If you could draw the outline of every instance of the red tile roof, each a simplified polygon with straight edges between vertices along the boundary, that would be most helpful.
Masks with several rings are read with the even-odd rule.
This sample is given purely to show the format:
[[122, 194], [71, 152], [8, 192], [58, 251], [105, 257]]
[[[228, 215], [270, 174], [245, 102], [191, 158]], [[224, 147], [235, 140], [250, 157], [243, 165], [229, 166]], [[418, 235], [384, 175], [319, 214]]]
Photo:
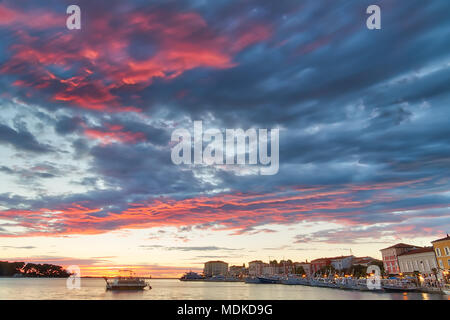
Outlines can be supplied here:
[[398, 244], [382, 249], [379, 251], [393, 248], [420, 248], [422, 247], [406, 244], [402, 243], [398, 243]]
[[416, 249], [397, 255], [399, 256], [410, 255], [414, 254], [430, 252], [434, 252], [434, 251], [433, 247], [426, 247], [422, 248]]
[[329, 259], [333, 260], [344, 259], [349, 257], [353, 257], [350, 255], [346, 256], [341, 256], [329, 258]]
[[317, 258], [319, 259], [315, 259], [311, 261], [311, 264], [325, 261], [329, 261], [332, 259], [330, 258]]
[[431, 243], [439, 242], [440, 241], [450, 240], [450, 236], [447, 234], [448, 235], [444, 238], [443, 238], [436, 240], [432, 241]]
[[323, 261], [332, 260], [342, 259], [347, 258], [352, 256], [349, 255], [347, 256], [343, 256], [331, 257], [319, 258], [311, 261], [311, 263]]
[[374, 261], [378, 260], [378, 259], [371, 257], [367, 256], [365, 257], [355, 257], [354, 260], [356, 262], [367, 262]]

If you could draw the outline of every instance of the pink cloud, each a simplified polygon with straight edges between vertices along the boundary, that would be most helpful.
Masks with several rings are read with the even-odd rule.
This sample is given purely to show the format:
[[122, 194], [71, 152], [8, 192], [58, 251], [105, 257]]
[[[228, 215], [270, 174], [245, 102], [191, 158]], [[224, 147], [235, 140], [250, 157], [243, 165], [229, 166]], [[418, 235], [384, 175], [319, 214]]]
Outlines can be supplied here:
[[[332, 190], [328, 187], [322, 187], [307, 189], [300, 188], [286, 189], [270, 193], [231, 193], [214, 196], [201, 196], [179, 200], [168, 198], [162, 198], [136, 203], [129, 203], [127, 208], [119, 212], [104, 212], [103, 208], [90, 206], [88, 202], [82, 203], [64, 204], [54, 209], [43, 208], [36, 210], [13, 209], [0, 211], [0, 217], [7, 220], [13, 219], [29, 231], [23, 233], [8, 236], [49, 236], [71, 234], [95, 234], [120, 229], [136, 229], [169, 226], [204, 226], [233, 231], [237, 235], [256, 226], [268, 224], [290, 224], [304, 221], [333, 222], [352, 227], [372, 224], [371, 218], [372, 214], [382, 214], [389, 222], [391, 212], [380, 211], [371, 214], [366, 212], [367, 207], [386, 202], [382, 194], [398, 187], [399, 181], [390, 183], [374, 184], [371, 189], [379, 190], [369, 198], [360, 196], [370, 185], [347, 186]], [[417, 181], [406, 181], [401, 184], [409, 188], [414, 187]], [[388, 201], [396, 201], [395, 196]], [[400, 220], [404, 220], [405, 216], [399, 216]], [[433, 208], [440, 207], [433, 204]], [[114, 128], [120, 130], [119, 126]]]
[[[145, 14], [138, 11], [123, 14], [123, 20], [128, 21], [126, 26], [113, 24], [116, 18], [109, 12], [104, 12], [89, 24], [89, 32], [56, 32], [48, 39], [33, 36], [24, 29], [17, 33], [18, 41], [9, 48], [12, 56], [0, 69], [0, 73], [22, 76], [13, 83], [17, 87], [27, 90], [27, 96], [33, 96], [33, 90], [49, 92], [51, 101], [91, 110], [114, 112], [140, 111], [139, 107], [123, 101], [119, 92], [133, 92], [138, 95], [140, 90], [152, 84], [155, 79], [171, 80], [180, 76], [185, 72], [197, 68], [227, 69], [237, 65], [232, 59], [236, 53], [251, 45], [268, 39], [271, 34], [269, 27], [260, 25], [249, 26], [237, 36], [222, 34], [212, 29], [200, 15], [194, 12], [159, 11]], [[15, 22], [33, 20], [30, 13], [0, 7], [0, 16], [5, 18], [3, 25], [15, 29]], [[133, 45], [130, 39], [136, 36], [153, 45], [154, 49], [145, 59], [137, 59], [130, 54]], [[48, 13], [32, 23], [45, 30], [61, 22], [59, 18], [54, 20], [54, 14]], [[50, 72], [51, 66], [58, 66], [64, 70], [70, 70], [76, 74], [68, 78]], [[72, 70], [76, 64], [78, 70]]]

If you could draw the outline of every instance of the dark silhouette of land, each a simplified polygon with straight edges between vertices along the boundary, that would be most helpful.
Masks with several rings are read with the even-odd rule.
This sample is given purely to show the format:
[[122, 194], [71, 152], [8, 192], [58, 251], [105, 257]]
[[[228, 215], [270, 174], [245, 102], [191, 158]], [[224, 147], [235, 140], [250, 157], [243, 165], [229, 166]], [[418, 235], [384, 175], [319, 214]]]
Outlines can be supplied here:
[[0, 276], [7, 277], [43, 277], [62, 278], [66, 278], [70, 276], [70, 273], [68, 272], [61, 266], [50, 264], [36, 264], [32, 263], [16, 262], [0, 261]]

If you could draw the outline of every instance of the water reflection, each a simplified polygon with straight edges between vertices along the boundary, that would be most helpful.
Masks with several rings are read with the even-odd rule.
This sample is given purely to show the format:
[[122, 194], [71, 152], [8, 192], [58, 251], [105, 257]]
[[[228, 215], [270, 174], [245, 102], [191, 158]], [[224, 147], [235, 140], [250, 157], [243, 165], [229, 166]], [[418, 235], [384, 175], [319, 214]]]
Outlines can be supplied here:
[[126, 292], [116, 291], [106, 291], [104, 279], [82, 279], [81, 289], [67, 289], [65, 279], [41, 279], [19, 278], [0, 278], [0, 299], [96, 299], [121, 300], [134, 299], [144, 300], [149, 299], [154, 300], [163, 299], [167, 300], [188, 299], [199, 299], [226, 300], [235, 299], [276, 300], [280, 299], [287, 300], [328, 300], [332, 299], [355, 300], [433, 300], [438, 299], [450, 300], [449, 296], [425, 293], [385, 293], [349, 291], [327, 288], [322, 288], [292, 285], [288, 286], [279, 284], [267, 285], [236, 283], [181, 282], [177, 280], [157, 279], [150, 280], [152, 290]]

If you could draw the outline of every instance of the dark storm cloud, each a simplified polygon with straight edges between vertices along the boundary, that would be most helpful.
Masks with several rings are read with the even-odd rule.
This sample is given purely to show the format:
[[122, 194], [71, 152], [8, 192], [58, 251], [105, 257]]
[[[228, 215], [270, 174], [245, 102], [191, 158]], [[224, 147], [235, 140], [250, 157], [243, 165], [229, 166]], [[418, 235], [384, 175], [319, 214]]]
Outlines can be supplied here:
[[73, 155], [75, 159], [79, 159], [88, 154], [90, 149], [89, 148], [87, 141], [84, 139], [77, 139], [73, 141], [72, 146], [74, 150], [74, 151]]
[[401, 237], [435, 237], [436, 232], [445, 234], [450, 226], [450, 219], [448, 214], [443, 213], [435, 219], [420, 219], [416, 221], [407, 223], [400, 222], [392, 224], [388, 226], [372, 226], [365, 228], [345, 228], [331, 229], [310, 233], [312, 234], [300, 234], [295, 237], [295, 243], [322, 242], [336, 244], [336, 243], [361, 244], [386, 243], [385, 241], [381, 242], [373, 239], [385, 237], [390, 238], [394, 241], [401, 239]]
[[[330, 2], [326, 10], [322, 6], [317, 20], [295, 21], [292, 15], [285, 23], [282, 18], [276, 21], [278, 30], [290, 26], [291, 30], [288, 34], [276, 33], [278, 41], [289, 40], [284, 46], [274, 47], [250, 48], [237, 58], [238, 65], [231, 69], [220, 70], [214, 73], [194, 70], [187, 76], [176, 78], [172, 87], [159, 87], [157, 83], [151, 90], [149, 95], [167, 99], [167, 91], [173, 88], [183, 88], [189, 92], [179, 104], [180, 109], [186, 110], [186, 105], [193, 118], [203, 117], [205, 109], [211, 110], [224, 121], [227, 127], [238, 124], [263, 126], [280, 124], [294, 126], [309, 124], [316, 122], [330, 123], [341, 120], [345, 116], [343, 107], [356, 98], [370, 94], [370, 87], [403, 72], [420, 68], [429, 61], [442, 58], [449, 52], [449, 45], [445, 42], [436, 43], [436, 49], [431, 52], [425, 44], [430, 38], [418, 36], [423, 33], [431, 37], [431, 32], [440, 33], [440, 23], [445, 23], [446, 18], [442, 11], [447, 4], [441, 3], [428, 6], [420, 6], [419, 2], [412, 2], [404, 7], [392, 9], [383, 19], [386, 26], [396, 25], [383, 32], [373, 33], [364, 28], [364, 9], [359, 14], [356, 8], [348, 8], [337, 2]], [[302, 38], [301, 34], [309, 35], [306, 31], [313, 32], [320, 29], [327, 41], [319, 41], [316, 48], [306, 53], [294, 55], [296, 48], [313, 43], [320, 35], [310, 40]], [[411, 29], [397, 21], [406, 21], [411, 13], [417, 11], [417, 6], [422, 9], [415, 22], [423, 27]], [[328, 26], [334, 18], [344, 25], [341, 33]], [[379, 104], [392, 95], [388, 94], [377, 98]], [[306, 33], [294, 33], [293, 25]], [[434, 87], [442, 85], [446, 82], [442, 78]], [[313, 106], [301, 105], [317, 100]], [[313, 2], [307, 2], [306, 7], [314, 7]], [[429, 16], [433, 16], [434, 21], [430, 21]]]
[[33, 180], [36, 178], [53, 178], [62, 175], [62, 172], [51, 164], [42, 163], [30, 168], [21, 168], [17, 167], [13, 168], [14, 169], [4, 166], [0, 166], [0, 172], [3, 172], [9, 175], [14, 175], [24, 180]]
[[[382, 7], [382, 30], [370, 31], [365, 28], [366, 7], [374, 1], [362, 1], [352, 4], [342, 1], [213, 1], [136, 1], [126, 4], [103, 1], [79, 2], [87, 21], [80, 33], [62, 33], [57, 16], [65, 7], [58, 1], [47, 3], [49, 27], [24, 21], [20, 16], [41, 5], [20, 1], [2, 3], [16, 13], [16, 24], [0, 23], [0, 31], [17, 31], [0, 46], [0, 88], [14, 97], [47, 111], [35, 114], [42, 126], [49, 126], [72, 147], [72, 153], [58, 155], [86, 161], [93, 176], [74, 182], [94, 190], [54, 197], [19, 198], [11, 193], [0, 195], [0, 200], [7, 208], [67, 208], [82, 203], [99, 211], [85, 213], [89, 217], [100, 217], [106, 220], [91, 229], [111, 230], [129, 225], [112, 214], [122, 215], [133, 203], [151, 207], [160, 196], [176, 200], [202, 218], [189, 223], [183, 208], [172, 204], [176, 213], [166, 217], [168, 222], [183, 222], [186, 230], [219, 228], [224, 225], [238, 233], [272, 232], [270, 228], [254, 228], [272, 223], [288, 224], [304, 219], [336, 219], [343, 224], [410, 223], [412, 218], [427, 217], [432, 221], [447, 217], [443, 212], [431, 213], [425, 210], [448, 207], [450, 148], [448, 119], [450, 42], [441, 40], [448, 38], [450, 4], [444, 1], [426, 2], [417, 0], [401, 3], [375, 0]], [[170, 133], [175, 128], [192, 128], [192, 120], [204, 120], [205, 126], [224, 128], [280, 128], [280, 171], [274, 176], [239, 175], [219, 168], [174, 166], [170, 158]], [[270, 204], [258, 200], [244, 206], [245, 198], [232, 201], [211, 200], [223, 214], [220, 221], [210, 217], [208, 203], [197, 205], [182, 201], [220, 194], [250, 192], [270, 193], [305, 186], [315, 186], [329, 191], [346, 190], [351, 185], [370, 187], [382, 183], [395, 183], [383, 190], [349, 191], [346, 200], [356, 205], [331, 206], [341, 198], [321, 196], [319, 200], [287, 198], [271, 208], [274, 214], [255, 218], [247, 212], [263, 212]], [[13, 128], [0, 124], [0, 143], [11, 145], [21, 151], [43, 154], [59, 147], [43, 145], [17, 118]], [[0, 171], [6, 175], [17, 172], [11, 164], [1, 164]], [[422, 209], [415, 217], [395, 214], [395, 211]], [[394, 184], [416, 180], [411, 188]], [[380, 235], [382, 231], [374, 227], [367, 234]], [[65, 227], [62, 221], [54, 230], [64, 232]], [[316, 235], [327, 239], [333, 236], [331, 232]], [[135, 225], [154, 216], [141, 216]], [[107, 190], [95, 188], [101, 181]], [[346, 239], [345, 229], [340, 235]], [[57, 173], [37, 172], [42, 175]]]
[[81, 128], [80, 127], [80, 126], [83, 121], [81, 118], [77, 117], [71, 118], [73, 117], [66, 116], [62, 116], [57, 122], [55, 126], [55, 131], [59, 134], [64, 135], [72, 133]]
[[114, 144], [116, 145], [96, 146], [91, 150], [91, 154], [94, 160], [93, 167], [96, 172], [104, 176], [107, 181], [122, 188], [127, 193], [150, 195], [155, 194], [166, 194], [189, 191], [193, 192], [202, 190], [207, 186], [196, 178], [191, 170], [182, 170], [172, 164], [170, 157], [170, 149], [168, 148], [162, 150], [148, 145], [134, 145], [136, 146]]
[[16, 130], [4, 124], [0, 124], [0, 144], [8, 145], [12, 146], [18, 150], [22, 151], [26, 151], [34, 153], [48, 153], [53, 151], [51, 147], [47, 145], [38, 142], [36, 138], [28, 131], [24, 128]]

